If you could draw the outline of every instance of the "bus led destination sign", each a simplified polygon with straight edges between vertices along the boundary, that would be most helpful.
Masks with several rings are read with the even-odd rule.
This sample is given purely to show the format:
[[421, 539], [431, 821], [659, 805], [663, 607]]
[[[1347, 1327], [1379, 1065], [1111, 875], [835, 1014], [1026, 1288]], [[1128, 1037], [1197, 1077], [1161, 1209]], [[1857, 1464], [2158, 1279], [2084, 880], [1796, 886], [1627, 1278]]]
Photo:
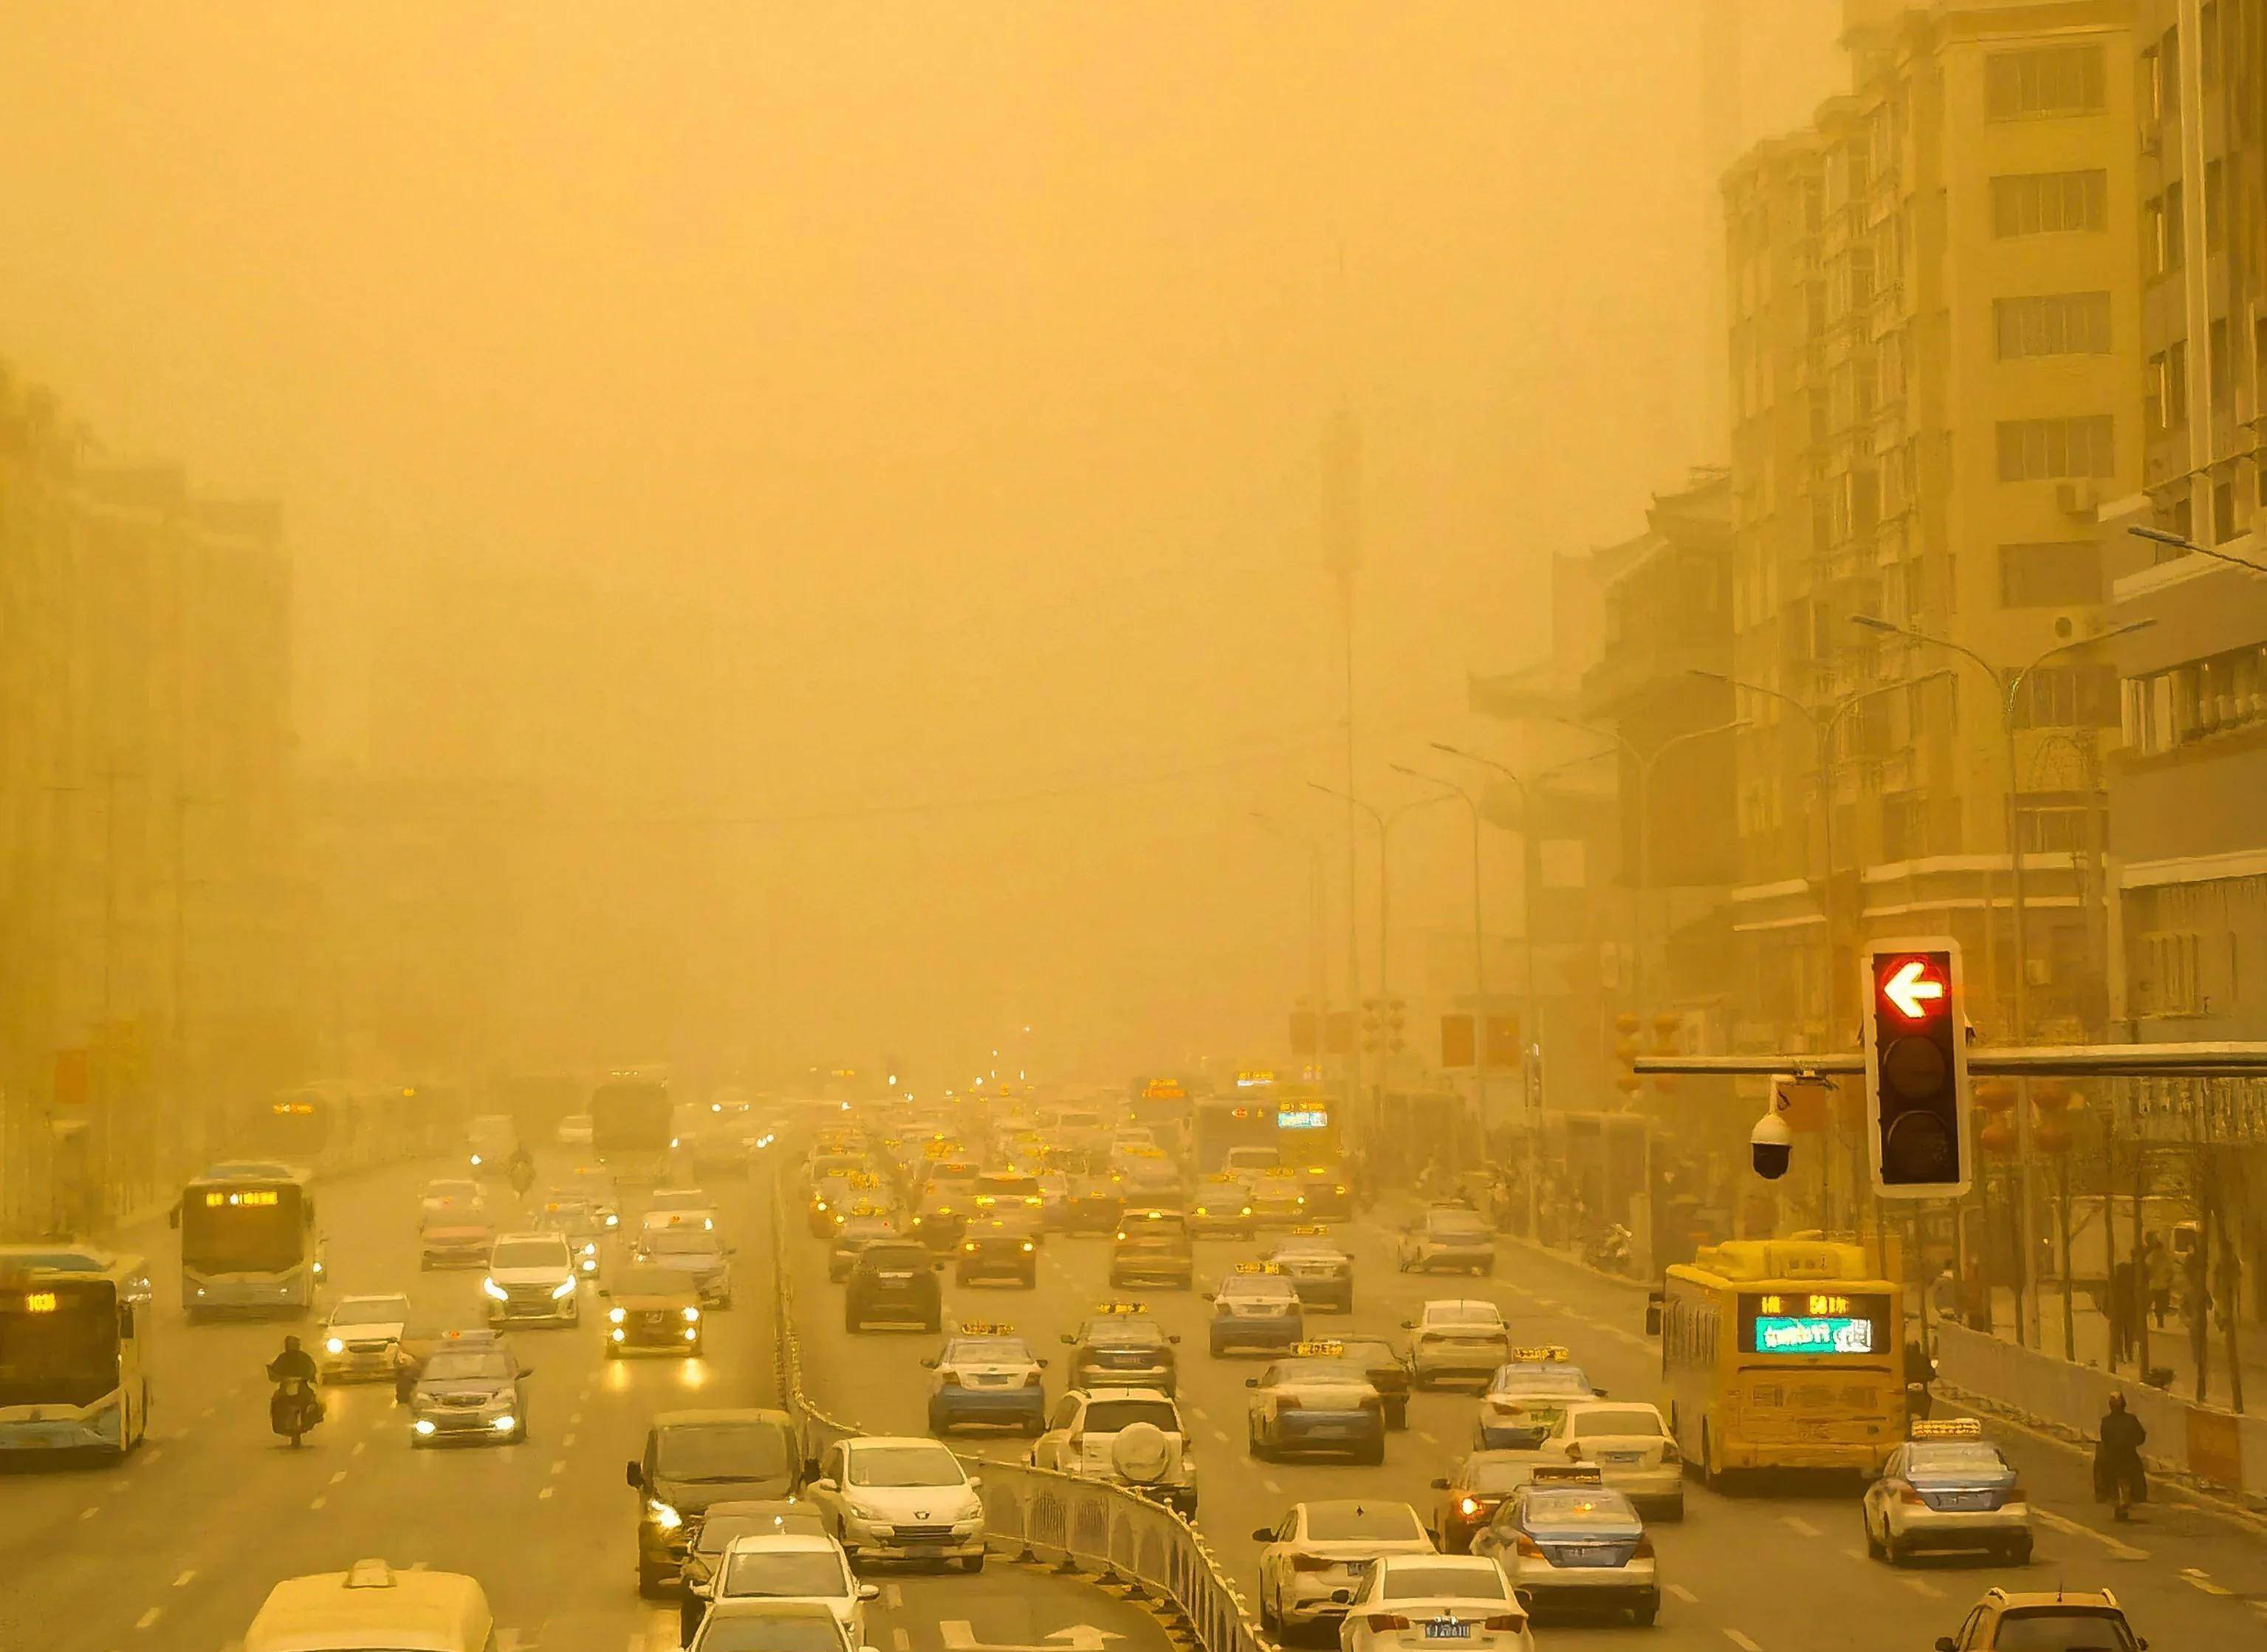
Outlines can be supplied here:
[[1889, 1299], [1880, 1293], [1789, 1292], [1742, 1295], [1740, 1300], [1741, 1351], [1769, 1356], [1875, 1355], [1889, 1348], [1888, 1325]]

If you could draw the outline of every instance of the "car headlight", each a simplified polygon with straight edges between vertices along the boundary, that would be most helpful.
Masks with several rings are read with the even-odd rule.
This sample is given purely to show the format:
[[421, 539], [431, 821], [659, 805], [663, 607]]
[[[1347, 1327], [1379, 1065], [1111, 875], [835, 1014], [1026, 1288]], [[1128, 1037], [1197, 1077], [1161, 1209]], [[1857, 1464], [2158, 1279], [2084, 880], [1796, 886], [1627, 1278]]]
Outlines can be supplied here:
[[609, 1228], [613, 1228], [619, 1225], [619, 1215], [614, 1214], [609, 1214], [605, 1218], [605, 1225]]
[[609, 1309], [607, 1316], [610, 1322], [616, 1325], [623, 1324], [627, 1318], [626, 1311], [619, 1305]]
[[594, 1257], [596, 1253], [595, 1242], [585, 1242], [581, 1250], [581, 1253], [586, 1257]]
[[618, 1342], [625, 1340], [626, 1333], [622, 1328], [617, 1327], [609, 1332], [611, 1340]]
[[559, 1282], [551, 1294], [554, 1300], [562, 1300], [572, 1295], [576, 1288], [576, 1281], [571, 1275]]
[[429, 1419], [419, 1418], [413, 1424], [414, 1432], [420, 1435], [430, 1435], [436, 1432], [436, 1426]]
[[343, 1354], [345, 1347], [344, 1340], [337, 1337], [327, 1338], [325, 1343], [326, 1350], [334, 1355]]
[[481, 1155], [475, 1153], [469, 1156], [469, 1164], [474, 1167], [479, 1167], [483, 1162]]
[[673, 1507], [657, 1499], [649, 1498], [646, 1506], [647, 1517], [664, 1531], [674, 1531], [682, 1524], [682, 1516]]
[[485, 1294], [497, 1302], [508, 1302], [508, 1293], [490, 1277], [485, 1277], [482, 1282], [482, 1289]]
[[701, 1310], [696, 1306], [686, 1306], [681, 1310], [683, 1318], [689, 1324], [696, 1322], [701, 1318]]
[[512, 1431], [517, 1426], [516, 1418], [508, 1413], [491, 1420], [490, 1426], [495, 1432], [505, 1433]]

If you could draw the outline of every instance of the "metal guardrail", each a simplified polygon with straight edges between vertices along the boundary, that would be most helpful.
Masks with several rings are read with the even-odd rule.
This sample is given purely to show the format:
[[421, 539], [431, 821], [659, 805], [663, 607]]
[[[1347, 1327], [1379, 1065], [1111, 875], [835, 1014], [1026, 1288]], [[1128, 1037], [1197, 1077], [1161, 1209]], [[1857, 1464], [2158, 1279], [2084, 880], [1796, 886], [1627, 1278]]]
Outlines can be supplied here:
[[[1126, 1585], [1177, 1611], [1204, 1652], [1275, 1652], [1275, 1643], [1262, 1634], [1248, 1604], [1197, 1530], [1173, 1509], [1125, 1487], [972, 1451], [955, 1451], [968, 1473], [978, 1479], [991, 1545], [1015, 1558], [1051, 1560], [1070, 1569], [1090, 1570]], [[783, 1175], [774, 1180], [773, 1202], [774, 1356], [781, 1402], [795, 1421], [807, 1464], [834, 1443], [868, 1431], [826, 1411], [812, 1399], [805, 1383], [788, 1257], [789, 1241]]]

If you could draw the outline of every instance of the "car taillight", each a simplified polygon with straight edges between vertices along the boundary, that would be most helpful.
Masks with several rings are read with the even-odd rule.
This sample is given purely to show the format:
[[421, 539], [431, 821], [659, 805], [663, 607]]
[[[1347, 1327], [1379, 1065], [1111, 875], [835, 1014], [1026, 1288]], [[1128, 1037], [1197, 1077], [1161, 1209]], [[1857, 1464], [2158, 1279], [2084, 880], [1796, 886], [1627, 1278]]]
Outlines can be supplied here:
[[1681, 1454], [1676, 1443], [1672, 1441], [1664, 1443], [1662, 1451], [1661, 1462], [1665, 1465], [1673, 1465], [1681, 1463]]
[[1633, 1558], [1653, 1559], [1655, 1554], [1654, 1547], [1649, 1537], [1640, 1536], [1632, 1552]]
[[1317, 1572], [1329, 1570], [1335, 1563], [1330, 1559], [1317, 1555], [1295, 1553], [1291, 1558], [1292, 1568], [1298, 1572]]
[[1023, 1385], [1027, 1387], [1038, 1387], [1042, 1385], [1042, 1377], [1039, 1371], [1033, 1370], [1027, 1373], [1023, 1380]]
[[1502, 1614], [1489, 1617], [1482, 1620], [1483, 1626], [1491, 1631], [1506, 1632], [1516, 1632], [1525, 1628], [1526, 1621], [1523, 1616], [1515, 1614]]
[[1467, 1495], [1460, 1500], [1457, 1507], [1460, 1513], [1469, 1518], [1479, 1513], [1481, 1505], [1474, 1499]]
[[1515, 1546], [1517, 1553], [1525, 1558], [1542, 1558], [1542, 1551], [1530, 1537], [1522, 1532], [1515, 1534]]
[[1923, 1506], [1926, 1501], [1917, 1488], [1909, 1483], [1899, 1483], [1897, 1488], [1898, 1500], [1901, 1503], [1914, 1506]]
[[1406, 1630], [1412, 1626], [1412, 1620], [1405, 1616], [1386, 1613], [1369, 1614], [1366, 1619], [1368, 1628], [1374, 1633]]
[[940, 1374], [941, 1386], [962, 1386], [962, 1379], [959, 1374], [954, 1371], [948, 1370]]
[[2024, 1490], [2019, 1484], [2007, 1487], [2003, 1493], [2002, 1501], [2003, 1505], [2029, 1501]]

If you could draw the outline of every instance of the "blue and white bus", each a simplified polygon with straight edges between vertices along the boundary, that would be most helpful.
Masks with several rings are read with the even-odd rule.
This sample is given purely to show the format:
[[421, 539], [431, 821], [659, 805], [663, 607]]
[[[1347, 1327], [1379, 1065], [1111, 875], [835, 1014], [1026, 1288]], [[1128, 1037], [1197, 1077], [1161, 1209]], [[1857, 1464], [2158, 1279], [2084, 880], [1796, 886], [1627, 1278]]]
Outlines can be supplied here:
[[278, 1313], [295, 1317], [312, 1306], [323, 1279], [324, 1263], [309, 1172], [282, 1164], [242, 1163], [212, 1166], [187, 1185], [172, 1218], [181, 1235], [182, 1308], [193, 1319], [224, 1313]]
[[150, 1378], [145, 1364], [151, 1290], [142, 1259], [72, 1246], [0, 1245], [0, 1456], [34, 1452], [90, 1452], [112, 1460], [121, 1458], [145, 1436], [150, 1404]]

